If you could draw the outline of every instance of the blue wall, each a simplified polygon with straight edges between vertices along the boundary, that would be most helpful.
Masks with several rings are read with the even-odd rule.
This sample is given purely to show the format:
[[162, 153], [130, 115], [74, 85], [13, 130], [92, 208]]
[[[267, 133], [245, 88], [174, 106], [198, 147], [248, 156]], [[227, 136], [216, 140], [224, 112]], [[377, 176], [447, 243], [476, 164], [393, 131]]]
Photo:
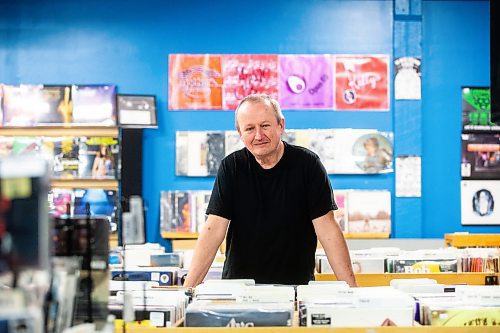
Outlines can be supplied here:
[[[171, 189], [211, 189], [214, 178], [175, 177], [175, 130], [231, 130], [234, 125], [233, 112], [167, 111], [168, 53], [308, 53], [376, 53], [393, 55], [393, 1], [326, 1], [322, 0], [236, 1], [95, 1], [0, 1], [0, 82], [11, 84], [30, 83], [116, 83], [120, 93], [155, 94], [158, 98], [159, 130], [144, 130], [144, 195], [147, 205], [147, 237], [149, 241], [159, 241], [159, 192]], [[423, 1], [423, 103], [422, 109], [423, 211], [422, 232], [412, 232], [411, 237], [443, 237], [443, 233], [456, 231], [499, 232], [500, 227], [460, 227], [460, 86], [465, 85], [489, 85], [489, 27], [488, 1]], [[364, 112], [289, 111], [285, 113], [288, 128], [374, 128], [385, 131], [393, 131], [393, 112]], [[363, 176], [336, 175], [332, 177], [333, 188], [386, 189], [394, 190], [394, 174]], [[404, 221], [393, 221], [394, 229], [404, 228]]]

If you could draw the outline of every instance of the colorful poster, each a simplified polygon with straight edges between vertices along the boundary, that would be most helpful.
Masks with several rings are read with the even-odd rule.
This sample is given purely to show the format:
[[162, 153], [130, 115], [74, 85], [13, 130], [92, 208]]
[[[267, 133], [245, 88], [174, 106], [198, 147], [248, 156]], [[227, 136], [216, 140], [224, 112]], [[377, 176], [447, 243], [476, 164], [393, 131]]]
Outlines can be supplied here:
[[79, 159], [78, 178], [87, 179], [117, 179], [117, 170], [119, 155], [119, 151], [118, 138], [110, 137], [80, 137], [79, 144], [78, 161]]
[[389, 56], [385, 55], [344, 55], [342, 56], [335, 56], [335, 110], [389, 111]]
[[228, 110], [235, 110], [239, 102], [247, 95], [257, 93], [263, 93], [271, 96], [278, 100], [278, 55], [235, 55], [222, 55], [222, 69], [224, 81], [223, 88], [223, 109]]
[[280, 81], [279, 88], [280, 104], [283, 109], [331, 109], [333, 106], [333, 73], [331, 56], [327, 55], [283, 55], [279, 57], [280, 73]]
[[44, 107], [37, 112], [37, 125], [60, 125], [66, 123], [71, 123], [72, 106], [71, 97], [71, 86], [44, 85], [41, 92]]
[[220, 55], [201, 54], [197, 55], [179, 54], [170, 54], [169, 59], [169, 110], [216, 109], [222, 109], [222, 90], [223, 80]]
[[500, 130], [500, 124], [496, 124], [493, 119], [491, 108], [491, 95], [489, 87], [464, 87], [462, 90], [462, 119], [463, 131], [496, 131]]
[[500, 179], [500, 134], [480, 133], [482, 134], [462, 134], [462, 149], [461, 172], [462, 179]]

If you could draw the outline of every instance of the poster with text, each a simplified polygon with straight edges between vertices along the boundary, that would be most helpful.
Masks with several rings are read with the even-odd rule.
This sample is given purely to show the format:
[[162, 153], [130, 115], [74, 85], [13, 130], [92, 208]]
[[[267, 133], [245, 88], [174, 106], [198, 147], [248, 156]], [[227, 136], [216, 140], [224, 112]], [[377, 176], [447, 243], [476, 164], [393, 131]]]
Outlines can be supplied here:
[[220, 55], [200, 54], [171, 54], [169, 57], [169, 91], [168, 100], [169, 110], [194, 110], [203, 109], [207, 110], [222, 109], [222, 92], [223, 80]]
[[222, 70], [224, 83], [223, 86], [223, 109], [228, 110], [235, 110], [239, 102], [246, 96], [250, 94], [261, 93], [269, 95], [278, 100], [278, 55], [258, 55], [260, 54], [248, 55], [229, 54], [222, 56]]
[[280, 82], [279, 86], [280, 92], [280, 104], [283, 109], [332, 109], [333, 105], [333, 78], [332, 59], [330, 55], [283, 55], [279, 57], [280, 71]]
[[389, 111], [389, 55], [341, 55], [335, 57], [335, 102], [334, 109], [338, 110]]
[[462, 179], [500, 179], [500, 134], [486, 133], [480, 133], [476, 134], [462, 134], [462, 147], [461, 170]]

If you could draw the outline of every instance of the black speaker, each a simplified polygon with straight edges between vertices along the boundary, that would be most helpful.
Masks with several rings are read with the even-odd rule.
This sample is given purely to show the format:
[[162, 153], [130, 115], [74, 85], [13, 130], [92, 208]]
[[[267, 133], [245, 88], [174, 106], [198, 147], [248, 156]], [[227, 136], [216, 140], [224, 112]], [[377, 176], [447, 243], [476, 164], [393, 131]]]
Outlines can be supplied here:
[[142, 197], [142, 173], [143, 151], [142, 144], [143, 130], [139, 128], [123, 128], [121, 134], [121, 189], [122, 207], [121, 211], [128, 211], [128, 200], [131, 195], [138, 195]]
[[492, 0], [490, 3], [490, 55], [491, 71], [490, 75], [491, 85], [491, 120], [498, 125], [500, 125], [500, 49], [500, 29], [499, 25], [500, 17], [500, 1]]

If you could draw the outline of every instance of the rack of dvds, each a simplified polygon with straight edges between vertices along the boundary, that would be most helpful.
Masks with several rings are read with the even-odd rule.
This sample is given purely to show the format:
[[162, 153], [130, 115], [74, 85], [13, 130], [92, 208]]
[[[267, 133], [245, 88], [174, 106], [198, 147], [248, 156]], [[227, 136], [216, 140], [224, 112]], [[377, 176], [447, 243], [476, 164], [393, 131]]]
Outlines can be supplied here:
[[[207, 332], [214, 333], [221, 333], [234, 332], [249, 333], [253, 332], [258, 333], [304, 333], [308, 332], [315, 333], [403, 333], [427, 332], [432, 333], [496, 333], [499, 329], [496, 327], [428, 327], [385, 327], [341, 328], [321, 328], [299, 327], [271, 327], [249, 328], [245, 327], [239, 328], [228, 328], [224, 327], [218, 328], [186, 328], [182, 327], [178, 328], [159, 328], [149, 327], [142, 325], [131, 325], [127, 327], [127, 332], [132, 333], [203, 333]], [[117, 324], [115, 330], [116, 333], [122, 332], [122, 326]]]

